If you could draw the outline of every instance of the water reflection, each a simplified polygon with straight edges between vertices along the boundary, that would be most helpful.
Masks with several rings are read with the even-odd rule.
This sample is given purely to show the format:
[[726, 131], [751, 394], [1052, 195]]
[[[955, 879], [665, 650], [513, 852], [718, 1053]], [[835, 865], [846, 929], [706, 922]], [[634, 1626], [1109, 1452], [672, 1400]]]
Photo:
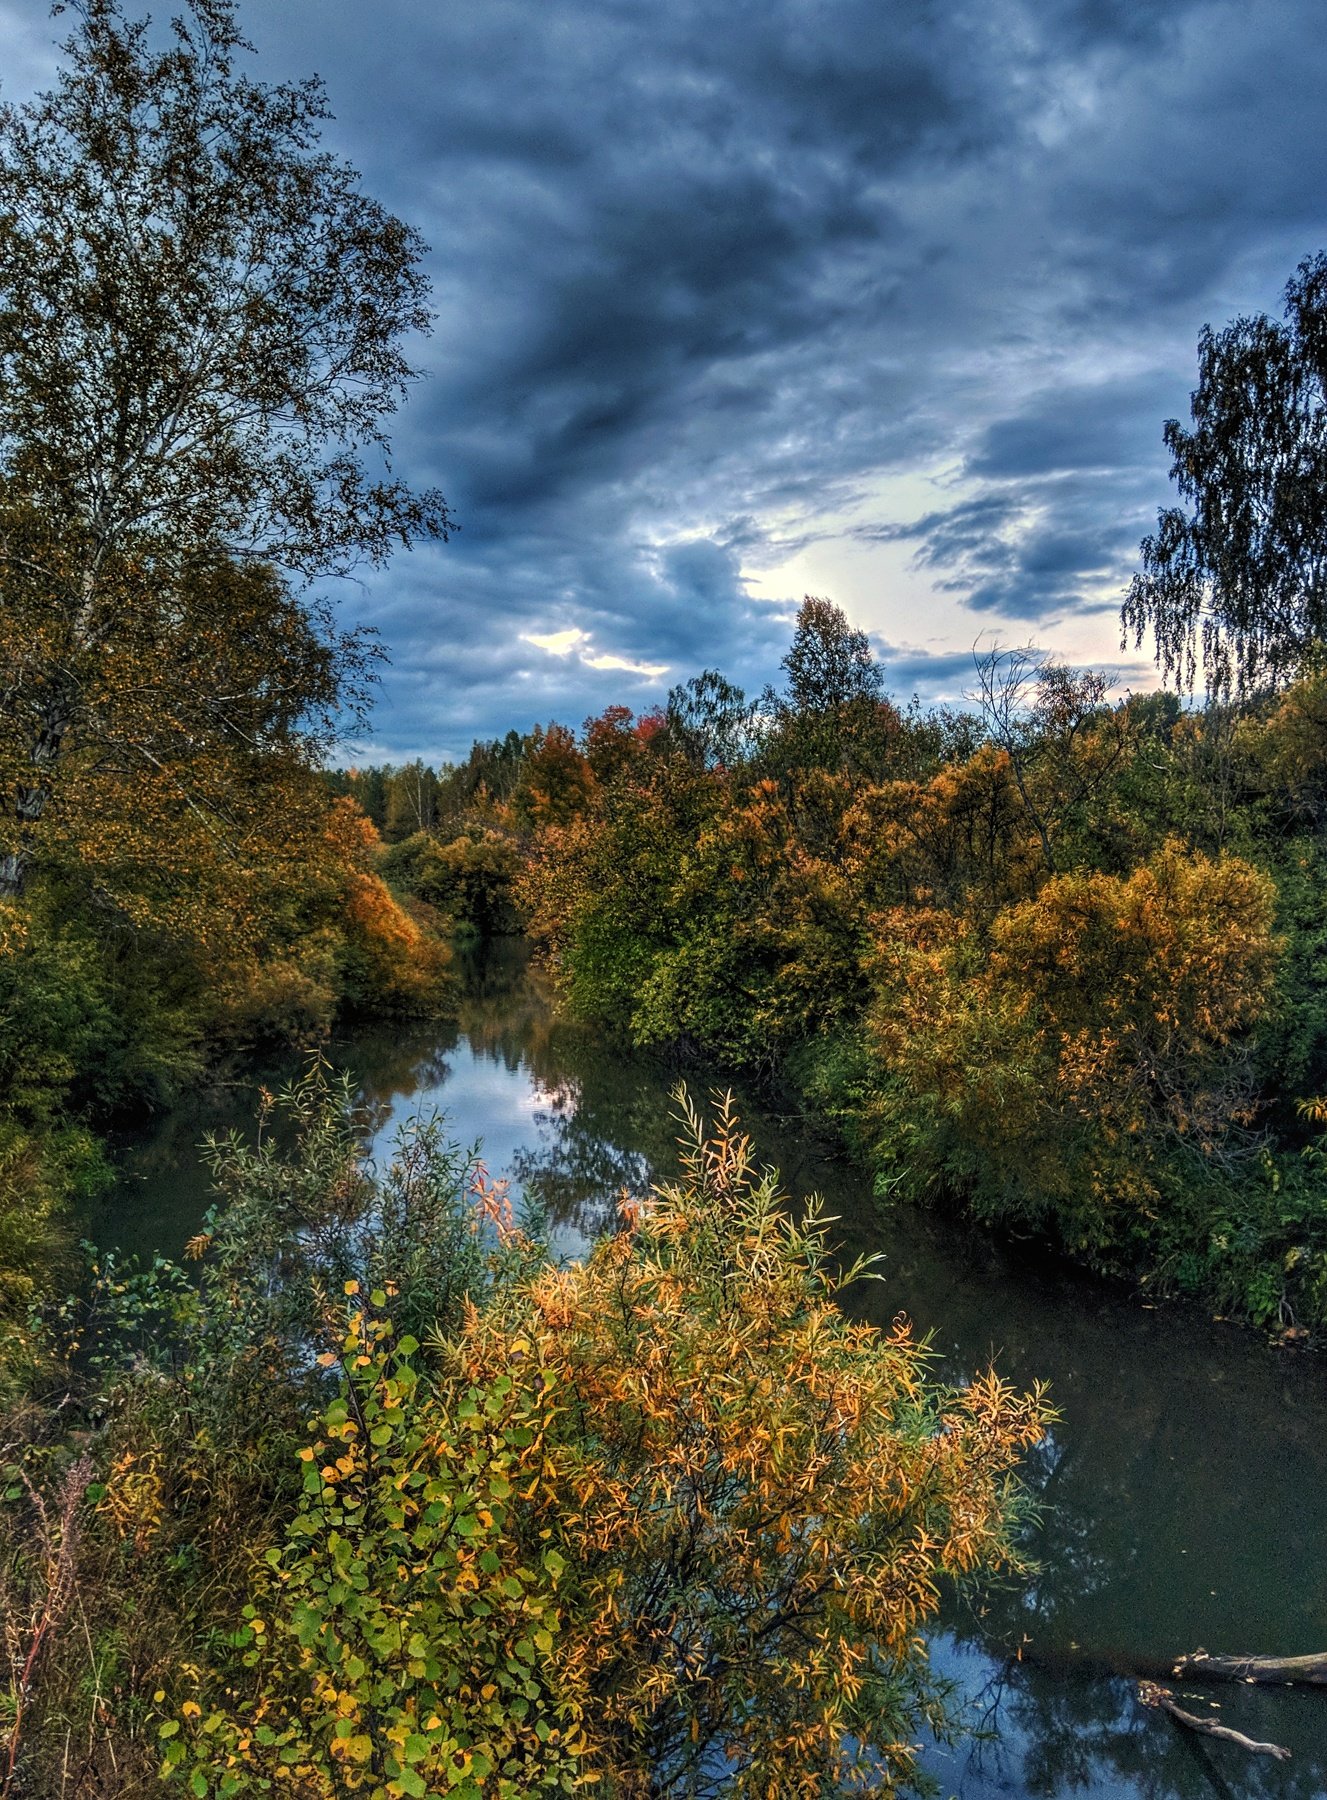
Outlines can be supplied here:
[[1140, 1705], [1133, 1680], [1013, 1661], [994, 1665], [984, 1646], [940, 1635], [932, 1640], [932, 1660], [965, 1696], [976, 1735], [949, 1749], [936, 1748], [927, 1760], [947, 1791], [968, 1800], [1024, 1795], [1056, 1800], [1065, 1795], [1125, 1796], [1137, 1800], [1315, 1800], [1327, 1791], [1327, 1741], [1321, 1695], [1229, 1688], [1223, 1693], [1185, 1689], [1185, 1707], [1202, 1716], [1218, 1698], [1221, 1709], [1210, 1714], [1255, 1740], [1280, 1742], [1293, 1751], [1289, 1763], [1278, 1762], [1186, 1733], [1163, 1714]]
[[[902, 1308], [931, 1339], [940, 1371], [954, 1380], [994, 1359], [1011, 1381], [1048, 1380], [1061, 1421], [1028, 1470], [1043, 1505], [1026, 1534], [1035, 1577], [947, 1604], [935, 1658], [995, 1737], [954, 1750], [932, 1747], [927, 1762], [945, 1790], [968, 1797], [1085, 1795], [1157, 1800], [1215, 1794], [1246, 1800], [1304, 1800], [1327, 1793], [1327, 1694], [1212, 1687], [1185, 1704], [1201, 1713], [1215, 1699], [1222, 1719], [1251, 1736], [1289, 1744], [1294, 1760], [1281, 1764], [1196, 1740], [1136, 1702], [1134, 1676], [1159, 1674], [1179, 1652], [1198, 1647], [1291, 1654], [1327, 1649], [1327, 1370], [1314, 1359], [1270, 1352], [1254, 1339], [1190, 1314], [1147, 1309], [948, 1222], [899, 1209], [882, 1216], [865, 1180], [805, 1123], [745, 1108], [762, 1157], [780, 1167], [791, 1194], [825, 1193], [848, 1252], [884, 1248], [887, 1278], [848, 1297], [850, 1308], [884, 1323]], [[575, 1254], [613, 1221], [618, 1193], [674, 1169], [671, 1073], [561, 1019], [518, 952], [509, 949], [468, 966], [461, 1014], [449, 1029], [363, 1035], [337, 1049], [373, 1111], [379, 1152], [405, 1117], [441, 1107], [462, 1144], [481, 1142], [491, 1172], [542, 1198], [564, 1253]], [[217, 1095], [168, 1120], [128, 1156], [120, 1195], [98, 1229], [130, 1247], [178, 1250], [207, 1204], [194, 1146], [203, 1131], [245, 1116], [248, 1095]]]

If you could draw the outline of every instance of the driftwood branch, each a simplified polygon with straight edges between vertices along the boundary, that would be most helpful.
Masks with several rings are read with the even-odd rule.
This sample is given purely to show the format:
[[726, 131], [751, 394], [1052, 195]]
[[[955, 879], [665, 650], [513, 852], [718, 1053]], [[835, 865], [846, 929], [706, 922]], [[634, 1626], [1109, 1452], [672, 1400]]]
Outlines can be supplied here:
[[1292, 1752], [1285, 1746], [1254, 1740], [1232, 1728], [1187, 1712], [1176, 1703], [1170, 1690], [1154, 1682], [1142, 1681], [1137, 1684], [1140, 1701], [1146, 1706], [1163, 1711], [1184, 1728], [1197, 1734], [1229, 1742], [1250, 1753], [1268, 1755], [1278, 1760], [1288, 1760]]
[[1173, 1676], [1180, 1679], [1221, 1679], [1247, 1683], [1298, 1683], [1327, 1686], [1327, 1653], [1290, 1657], [1211, 1655], [1201, 1648], [1179, 1658], [1172, 1670]]

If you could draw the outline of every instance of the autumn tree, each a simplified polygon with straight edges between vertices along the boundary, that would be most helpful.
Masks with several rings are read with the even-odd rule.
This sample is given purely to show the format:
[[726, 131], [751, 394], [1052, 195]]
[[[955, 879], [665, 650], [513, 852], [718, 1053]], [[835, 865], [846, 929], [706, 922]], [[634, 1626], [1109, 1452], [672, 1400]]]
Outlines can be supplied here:
[[381, 828], [388, 841], [398, 841], [408, 836], [433, 829], [438, 819], [438, 778], [434, 771], [419, 758], [395, 770], [387, 784], [385, 820]]
[[[258, 561], [305, 579], [385, 556], [393, 545], [447, 534], [449, 517], [439, 494], [415, 494], [392, 475], [385, 421], [414, 378], [402, 343], [430, 323], [420, 237], [361, 191], [354, 170], [317, 147], [327, 103], [317, 80], [271, 86], [244, 78], [236, 59], [245, 48], [230, 0], [195, 0], [163, 49], [113, 0], [85, 0], [56, 87], [27, 105], [0, 108], [0, 573], [6, 617], [0, 696], [6, 751], [0, 893], [21, 889], [62, 770], [75, 746], [102, 733], [128, 743], [143, 712], [178, 708], [222, 734], [242, 733], [224, 651], [215, 664], [199, 633], [197, 583]], [[354, 675], [364, 652], [323, 633], [333, 680]], [[157, 666], [142, 653], [163, 639], [171, 652]], [[297, 685], [281, 693], [288, 711], [302, 698]]]
[[519, 782], [513, 793], [512, 806], [518, 820], [533, 827], [566, 825], [590, 806], [596, 785], [595, 773], [578, 746], [572, 730], [553, 721], [546, 729], [537, 725], [528, 739]]
[[1308, 651], [1327, 636], [1327, 252], [1303, 260], [1285, 290], [1284, 323], [1260, 315], [1237, 319], [1218, 332], [1204, 326], [1198, 345], [1199, 380], [1191, 400], [1191, 426], [1167, 420], [1163, 438], [1173, 457], [1171, 473], [1185, 505], [1160, 511], [1157, 529], [1141, 545], [1142, 569], [1134, 578], [1123, 608], [1123, 627], [1138, 645], [1152, 631], [1163, 676], [1192, 689], [1200, 674], [1212, 694], [1242, 693], [1292, 677]]
[[345, 1370], [344, 1389], [312, 1423], [319, 1435], [301, 1449], [304, 1494], [231, 1638], [238, 1652], [224, 1696], [205, 1690], [165, 1726], [164, 1770], [191, 1777], [189, 1791], [225, 1800], [272, 1791], [276, 1783], [302, 1800], [359, 1791], [393, 1800], [422, 1800], [433, 1793], [515, 1800], [574, 1792], [580, 1732], [552, 1654], [563, 1625], [555, 1574], [566, 1566], [556, 1550], [522, 1542], [520, 1497], [547, 1436], [555, 1400], [550, 1384], [502, 1375], [482, 1388], [419, 1368], [418, 1343], [383, 1315], [387, 1289], [353, 1299], [346, 1334], [324, 1360]]
[[996, 647], [975, 657], [978, 706], [990, 740], [1002, 752], [1027, 823], [1039, 843], [1044, 874], [1054, 874], [1060, 865], [1062, 837], [1076, 826], [1081, 830], [1130, 746], [1132, 721], [1127, 709], [1109, 705], [1110, 678], [1097, 671], [1076, 671], [1030, 648], [1001, 649]]
[[1034, 897], [999, 911], [984, 934], [953, 913], [898, 910], [877, 920], [879, 997], [867, 1023], [877, 1062], [876, 1129], [913, 1192], [959, 1187], [980, 1215], [1049, 1229], [1079, 1255], [1107, 1264], [1154, 1229], [1163, 1196], [1205, 1170], [1229, 1170], [1255, 1145], [1248, 1132], [1258, 1101], [1247, 1041], [1268, 1007], [1280, 947], [1272, 931], [1274, 888], [1269, 878], [1238, 858], [1205, 859], [1172, 844], [1125, 877], [1085, 871], [1053, 877]]
[[877, 906], [942, 904], [962, 912], [986, 913], [1033, 890], [1042, 864], [1041, 843], [1020, 798], [1008, 751], [988, 743], [967, 759], [947, 765], [927, 781], [897, 780], [862, 787], [844, 818], [841, 832], [844, 857], [865, 902]]
[[582, 734], [582, 742], [585, 758], [595, 781], [603, 787], [623, 777], [631, 770], [643, 748], [632, 709], [622, 705], [609, 705], [601, 714], [585, 719]]
[[[9, 811], [8, 853], [25, 866], [40, 824], [43, 868], [96, 880], [117, 905], [162, 918], [179, 909], [196, 914], [216, 879], [242, 878], [258, 862], [280, 863], [305, 854], [317, 840], [326, 801], [310, 771], [318, 753], [333, 733], [349, 684], [369, 673], [365, 647], [316, 617], [269, 565], [241, 563], [203, 553], [175, 559], [178, 582], [171, 605], [164, 605], [145, 567], [104, 562], [86, 618], [96, 640], [80, 650], [70, 639], [69, 620], [46, 582], [51, 567], [68, 562], [54, 532], [12, 532], [8, 544], [32, 551], [31, 566], [12, 562], [0, 574], [8, 602], [0, 611], [0, 652], [12, 675], [0, 698], [0, 771], [7, 793], [40, 801], [39, 819]], [[34, 745], [52, 748], [39, 791], [32, 787]], [[57, 714], [61, 721], [57, 753], [45, 736]]]
[[918, 1629], [938, 1604], [937, 1585], [1010, 1561], [1009, 1507], [1018, 1455], [1043, 1434], [1043, 1406], [987, 1373], [948, 1393], [925, 1380], [925, 1357], [903, 1320], [886, 1334], [848, 1320], [835, 1297], [867, 1268], [837, 1269], [817, 1203], [799, 1221], [740, 1127], [729, 1098], [709, 1126], [682, 1095], [682, 1170], [643, 1203], [625, 1202], [621, 1229], [580, 1264], [548, 1270], [475, 1314], [460, 1346], [464, 1373], [483, 1389], [514, 1368], [551, 1384], [561, 1417], [548, 1433], [531, 1523], [569, 1565], [553, 1667], [583, 1699], [584, 1775], [604, 1775], [602, 1792], [641, 1797], [688, 1793], [805, 1796], [894, 1791], [915, 1773], [915, 1725], [935, 1710]]
[[778, 1080], [839, 1125], [890, 1190], [960, 1200], [979, 1216], [1051, 1240], [1082, 1261], [1178, 1284], [1256, 1320], [1319, 1313], [1320, 1165], [1303, 1161], [1301, 1103], [1317, 1103], [1327, 1066], [1323, 822], [1327, 817], [1327, 680], [1317, 657], [1281, 692], [1194, 710], [1165, 693], [1112, 700], [1108, 678], [1019, 649], [980, 659], [976, 712], [897, 710], [882, 698], [867, 640], [827, 601], [807, 601], [785, 664], [788, 686], [747, 715], [736, 691], [711, 671], [671, 693], [663, 732], [645, 756], [627, 755], [620, 708], [595, 723], [595, 754], [607, 777], [557, 824], [534, 825], [515, 886], [527, 926], [574, 1010], [646, 1044]]
[[1315, 659], [1301, 678], [1280, 695], [1263, 716], [1245, 715], [1235, 726], [1237, 746], [1249, 765], [1249, 779], [1269, 794], [1285, 819], [1320, 830], [1327, 817], [1327, 660]]

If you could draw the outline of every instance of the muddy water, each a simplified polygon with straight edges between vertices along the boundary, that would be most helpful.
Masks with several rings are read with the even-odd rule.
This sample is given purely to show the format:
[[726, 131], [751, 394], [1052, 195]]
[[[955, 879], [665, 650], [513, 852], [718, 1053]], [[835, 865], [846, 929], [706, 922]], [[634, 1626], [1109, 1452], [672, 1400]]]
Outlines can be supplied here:
[[[1047, 1380], [1061, 1419], [1031, 1474], [1044, 1504], [1028, 1545], [1040, 1571], [1028, 1584], [949, 1606], [933, 1639], [933, 1660], [954, 1683], [980, 1736], [926, 1752], [942, 1791], [978, 1800], [996, 1796], [1327, 1796], [1327, 1694], [1229, 1687], [1190, 1691], [1189, 1708], [1293, 1749], [1287, 1764], [1200, 1742], [1137, 1705], [1131, 1675], [1154, 1672], [1183, 1649], [1327, 1652], [1327, 1360], [1270, 1350], [1252, 1336], [1187, 1312], [1154, 1310], [945, 1223], [901, 1208], [882, 1212], [866, 1179], [803, 1123], [744, 1109], [763, 1157], [779, 1166], [790, 1192], [825, 1194], [847, 1250], [884, 1250], [886, 1282], [863, 1286], [851, 1304], [882, 1323], [902, 1309], [932, 1338], [941, 1374], [956, 1379], [991, 1360], [1013, 1381]], [[560, 1019], [514, 946], [472, 965], [455, 1026], [363, 1035], [338, 1046], [338, 1056], [379, 1111], [381, 1147], [410, 1114], [441, 1109], [458, 1141], [481, 1141], [490, 1171], [542, 1195], [563, 1251], [575, 1255], [610, 1218], [616, 1194], [672, 1167], [669, 1074]], [[244, 1119], [252, 1096], [242, 1089], [185, 1108], [123, 1151], [123, 1179], [93, 1231], [130, 1249], [177, 1252], [208, 1203], [195, 1145], [204, 1132]]]

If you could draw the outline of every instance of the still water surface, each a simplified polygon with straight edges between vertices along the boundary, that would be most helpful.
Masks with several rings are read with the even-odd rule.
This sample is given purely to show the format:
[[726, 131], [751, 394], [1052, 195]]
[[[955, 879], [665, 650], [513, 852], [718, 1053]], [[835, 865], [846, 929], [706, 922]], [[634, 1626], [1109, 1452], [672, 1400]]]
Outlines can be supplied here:
[[[1327, 1795], [1327, 1693], [1213, 1686], [1186, 1703], [1253, 1736], [1290, 1746], [1287, 1764], [1199, 1741], [1136, 1704], [1131, 1679], [1192, 1648], [1289, 1654], [1327, 1651], [1327, 1360], [1271, 1350], [1249, 1335], [1186, 1312], [1142, 1309], [1132, 1298], [1042, 1266], [965, 1229], [901, 1207], [882, 1212], [864, 1177], [805, 1125], [744, 1107], [762, 1158], [779, 1166], [790, 1194], [823, 1193], [846, 1251], [884, 1250], [886, 1281], [864, 1285], [847, 1304], [884, 1324], [901, 1309], [932, 1339], [941, 1375], [956, 1380], [992, 1360], [1014, 1382], [1047, 1381], [1061, 1420], [1029, 1473], [1046, 1504], [1029, 1546], [1040, 1572], [1014, 1589], [948, 1605], [933, 1639], [933, 1660], [957, 1685], [982, 1736], [926, 1755], [943, 1792], [978, 1800], [1004, 1796], [1314, 1800]], [[539, 1192], [551, 1212], [560, 1251], [576, 1255], [612, 1218], [617, 1194], [674, 1168], [669, 1073], [560, 1018], [516, 946], [505, 946], [470, 965], [456, 1024], [357, 1036], [336, 1052], [381, 1120], [375, 1147], [384, 1154], [403, 1119], [440, 1109], [460, 1143], [481, 1142], [490, 1173]], [[251, 1117], [251, 1090], [196, 1101], [123, 1150], [123, 1178], [92, 1229], [105, 1243], [175, 1254], [197, 1226], [209, 1198], [196, 1147], [202, 1134]]]

